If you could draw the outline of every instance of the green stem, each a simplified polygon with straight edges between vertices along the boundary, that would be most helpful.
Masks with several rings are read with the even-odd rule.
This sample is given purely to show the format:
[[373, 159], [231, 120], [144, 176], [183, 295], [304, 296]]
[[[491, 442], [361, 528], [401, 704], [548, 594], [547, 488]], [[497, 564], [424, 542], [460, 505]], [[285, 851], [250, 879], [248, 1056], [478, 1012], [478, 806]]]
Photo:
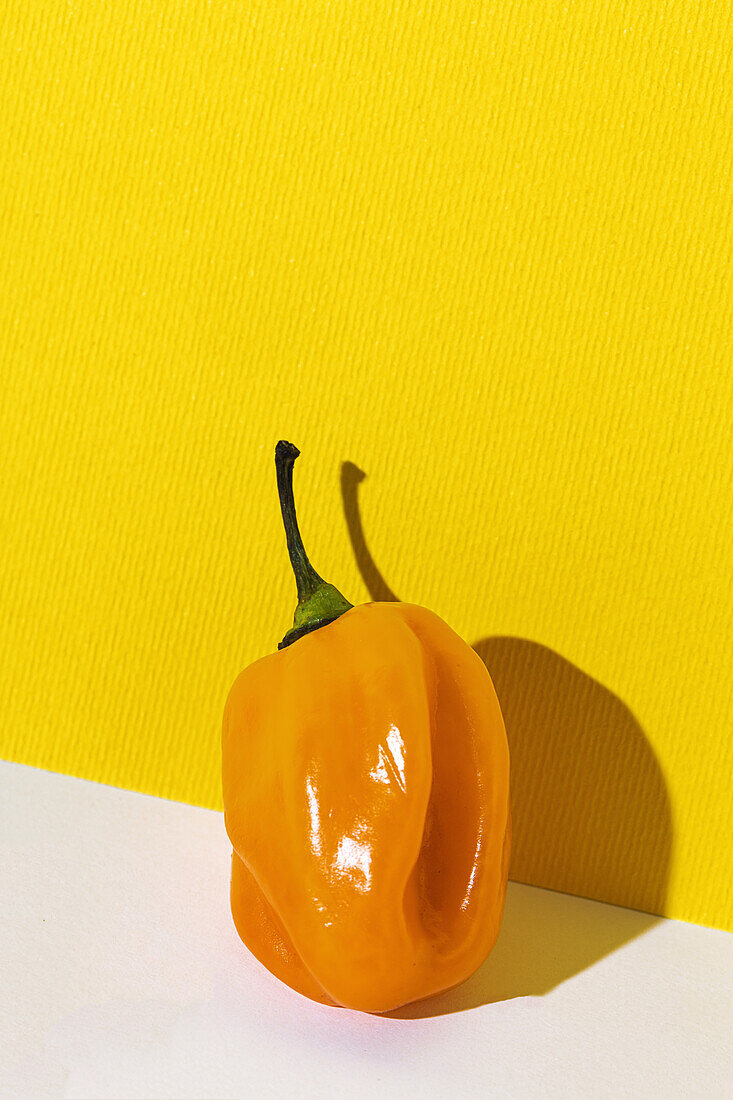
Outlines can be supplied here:
[[295, 459], [300, 455], [299, 449], [287, 441], [281, 440], [276, 447], [276, 461], [277, 483], [281, 509], [286, 535], [288, 552], [295, 576], [299, 602], [303, 602], [309, 597], [324, 583], [322, 578], [317, 574], [307, 557], [298, 525], [293, 492], [293, 471]]
[[300, 452], [292, 443], [282, 440], [277, 443], [275, 457], [278, 490], [289, 555], [297, 585], [298, 603], [294, 617], [294, 625], [279, 644], [278, 649], [285, 648], [304, 635], [328, 624], [353, 607], [337, 589], [323, 580], [310, 563], [303, 544], [297, 521], [293, 490], [293, 465]]

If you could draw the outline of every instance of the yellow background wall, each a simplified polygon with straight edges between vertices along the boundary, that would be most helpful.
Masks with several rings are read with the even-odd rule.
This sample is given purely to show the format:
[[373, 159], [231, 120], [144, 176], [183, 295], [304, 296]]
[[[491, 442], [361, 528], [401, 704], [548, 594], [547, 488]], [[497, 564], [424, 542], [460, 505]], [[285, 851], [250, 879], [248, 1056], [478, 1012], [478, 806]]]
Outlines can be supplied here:
[[733, 513], [731, 325], [731, 83], [725, 76], [732, 5], [684, 0], [352, 3], [6, 0], [0, 16], [0, 309], [1, 357], [0, 755], [211, 807], [219, 805], [219, 722], [225, 695], [238, 670], [274, 646], [291, 621], [294, 601], [275, 491], [273, 447], [284, 436], [301, 446], [295, 484], [304, 534], [315, 566], [355, 601], [390, 595], [431, 606], [480, 651], [493, 673], [506, 712], [514, 759], [515, 877], [709, 924], [732, 927], [730, 518]]

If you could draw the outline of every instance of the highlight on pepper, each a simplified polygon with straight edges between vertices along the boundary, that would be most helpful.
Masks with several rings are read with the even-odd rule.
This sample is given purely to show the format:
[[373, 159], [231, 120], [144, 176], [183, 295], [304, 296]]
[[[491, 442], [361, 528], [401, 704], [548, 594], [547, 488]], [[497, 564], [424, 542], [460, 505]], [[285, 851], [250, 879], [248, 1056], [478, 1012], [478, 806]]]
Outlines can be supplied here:
[[438, 616], [423, 607], [398, 602], [352, 605], [316, 572], [306, 554], [298, 527], [293, 496], [293, 466], [299, 450], [282, 440], [276, 446], [277, 485], [298, 598], [293, 624], [276, 651], [252, 663], [235, 681], [225, 704], [222, 738], [223, 792], [226, 828], [232, 844], [231, 909], [238, 934], [254, 956], [287, 985], [315, 1001], [380, 1014], [460, 984], [480, 966], [497, 940], [505, 901], [510, 850], [509, 753], [502, 714], [489, 673], [478, 655]]

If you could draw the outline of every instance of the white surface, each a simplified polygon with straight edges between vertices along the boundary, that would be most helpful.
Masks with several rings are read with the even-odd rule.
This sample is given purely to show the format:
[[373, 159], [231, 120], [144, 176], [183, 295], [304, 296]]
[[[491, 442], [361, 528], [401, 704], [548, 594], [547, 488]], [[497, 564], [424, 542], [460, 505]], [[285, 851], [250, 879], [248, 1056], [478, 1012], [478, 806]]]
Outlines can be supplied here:
[[400, 1018], [380, 1018], [314, 1005], [273, 979], [248, 953], [236, 935], [228, 910], [229, 849], [221, 814], [0, 762], [0, 976], [0, 1089], [9, 1097], [135, 1098], [352, 1097], [574, 1097], [715, 1098], [732, 1096], [731, 1014], [733, 935], [512, 884], [499, 945], [478, 975], [458, 991], [399, 1014]]

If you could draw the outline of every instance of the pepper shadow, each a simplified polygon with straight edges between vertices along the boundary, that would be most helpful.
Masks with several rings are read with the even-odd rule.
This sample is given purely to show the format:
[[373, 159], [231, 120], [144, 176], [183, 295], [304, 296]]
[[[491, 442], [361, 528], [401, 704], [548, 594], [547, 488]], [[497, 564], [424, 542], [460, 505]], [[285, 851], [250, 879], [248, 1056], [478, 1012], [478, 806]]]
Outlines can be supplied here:
[[[390, 1014], [402, 1018], [433, 1016], [520, 996], [543, 995], [653, 926], [665, 909], [673, 838], [669, 793], [653, 749], [633, 713], [616, 695], [553, 650], [534, 641], [517, 637], [493, 636], [480, 639], [473, 647], [491, 674], [504, 715], [511, 756], [511, 791], [513, 830], [510, 884], [500, 938], [486, 962], [469, 981], [449, 992]], [[398, 600], [373, 560], [364, 535], [358, 503], [358, 487], [367, 475], [351, 462], [341, 464], [341, 485], [345, 518], [358, 567], [373, 600]], [[629, 908], [611, 910], [584, 897]]]

